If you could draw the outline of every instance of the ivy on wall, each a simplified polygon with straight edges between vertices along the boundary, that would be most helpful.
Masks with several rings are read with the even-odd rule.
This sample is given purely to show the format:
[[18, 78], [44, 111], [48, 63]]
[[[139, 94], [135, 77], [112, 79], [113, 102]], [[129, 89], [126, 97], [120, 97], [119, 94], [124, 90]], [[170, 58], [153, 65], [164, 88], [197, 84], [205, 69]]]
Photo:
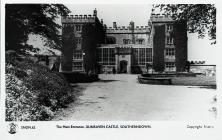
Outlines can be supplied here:
[[68, 25], [67, 25], [63, 27], [62, 34], [62, 60], [61, 58], [62, 64], [61, 62], [62, 70], [65, 71], [72, 71], [72, 63], [73, 51], [76, 45], [75, 43], [74, 26]]
[[164, 70], [164, 55], [165, 39], [165, 26], [164, 24], [162, 25], [154, 25], [155, 35], [154, 33], [153, 48], [154, 53], [153, 58], [153, 69], [158, 72], [163, 72]]

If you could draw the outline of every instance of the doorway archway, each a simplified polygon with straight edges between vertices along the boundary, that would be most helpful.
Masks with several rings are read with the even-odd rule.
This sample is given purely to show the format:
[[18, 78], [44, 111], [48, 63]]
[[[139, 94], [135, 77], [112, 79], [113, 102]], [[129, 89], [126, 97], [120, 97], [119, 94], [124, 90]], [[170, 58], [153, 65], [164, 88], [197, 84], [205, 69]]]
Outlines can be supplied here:
[[119, 73], [127, 73], [127, 61], [126, 60], [122, 60], [121, 62], [120, 60], [120, 69]]

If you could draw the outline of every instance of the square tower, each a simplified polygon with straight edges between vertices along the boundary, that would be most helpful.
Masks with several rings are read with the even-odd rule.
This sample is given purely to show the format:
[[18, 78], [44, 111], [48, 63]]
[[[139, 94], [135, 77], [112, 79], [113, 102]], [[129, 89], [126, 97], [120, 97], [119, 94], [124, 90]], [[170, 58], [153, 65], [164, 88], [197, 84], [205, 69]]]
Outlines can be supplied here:
[[164, 14], [162, 15], [156, 14], [152, 14], [150, 19], [152, 25], [152, 29], [151, 33], [153, 38], [152, 40], [153, 50], [153, 69], [157, 72], [181, 72], [185, 71], [186, 64], [187, 58], [187, 29], [186, 22], [184, 21], [175, 21], [169, 16]]

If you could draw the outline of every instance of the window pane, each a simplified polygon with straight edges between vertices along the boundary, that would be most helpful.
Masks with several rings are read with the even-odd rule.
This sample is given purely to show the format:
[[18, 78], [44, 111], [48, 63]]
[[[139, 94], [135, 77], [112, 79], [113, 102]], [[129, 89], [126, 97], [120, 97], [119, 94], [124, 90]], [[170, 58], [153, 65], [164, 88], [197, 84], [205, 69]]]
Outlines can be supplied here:
[[78, 71], [82, 71], [83, 69], [83, 63], [81, 62], [74, 62], [73, 65], [73, 70], [76, 71], [74, 70]]
[[146, 48], [146, 62], [152, 62], [152, 48]]
[[114, 48], [109, 48], [109, 65], [115, 65], [115, 57]]
[[139, 51], [139, 64], [141, 65], [145, 65], [145, 48], [140, 48]]
[[83, 58], [83, 52], [81, 51], [75, 50], [73, 54], [73, 60], [82, 60]]
[[108, 65], [108, 48], [103, 48], [103, 63], [104, 65]]
[[138, 65], [138, 64], [139, 58], [138, 60], [139, 56], [139, 49], [135, 48], [133, 50], [133, 65]]
[[173, 48], [169, 48], [171, 49], [166, 49], [166, 55], [172, 56], [175, 55], [175, 49]]

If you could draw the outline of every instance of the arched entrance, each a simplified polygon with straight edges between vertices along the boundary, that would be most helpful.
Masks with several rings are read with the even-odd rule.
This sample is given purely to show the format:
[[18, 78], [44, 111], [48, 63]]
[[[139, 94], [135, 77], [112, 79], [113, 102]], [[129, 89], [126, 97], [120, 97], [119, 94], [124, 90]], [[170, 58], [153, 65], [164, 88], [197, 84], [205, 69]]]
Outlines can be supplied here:
[[119, 73], [127, 73], [127, 61], [126, 60], [122, 60], [121, 62], [120, 60], [120, 69]]

